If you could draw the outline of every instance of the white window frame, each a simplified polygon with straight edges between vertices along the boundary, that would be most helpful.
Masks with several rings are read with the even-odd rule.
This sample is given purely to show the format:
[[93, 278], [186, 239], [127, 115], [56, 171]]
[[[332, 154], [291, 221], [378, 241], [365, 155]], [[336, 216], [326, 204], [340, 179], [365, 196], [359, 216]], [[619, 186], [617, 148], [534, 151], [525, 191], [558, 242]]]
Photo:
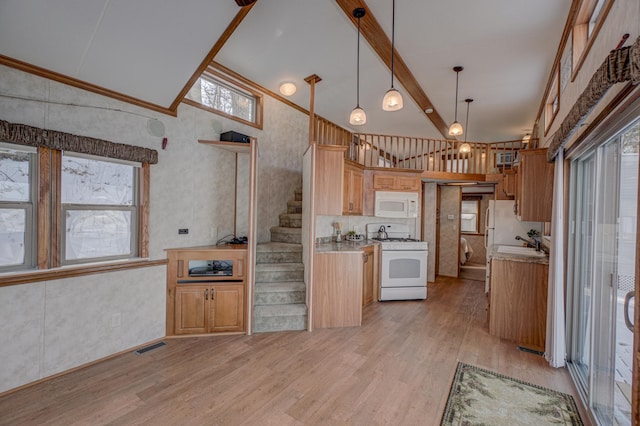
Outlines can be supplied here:
[[23, 262], [19, 264], [8, 265], [4, 266], [0, 265], [0, 272], [30, 269], [35, 267], [37, 246], [36, 242], [37, 186], [37, 178], [38, 174], [37, 169], [36, 152], [36, 148], [26, 146], [0, 142], [0, 149], [23, 152], [29, 155], [29, 201], [0, 201], [0, 209], [23, 209], [25, 212], [25, 236], [24, 241], [25, 245]]
[[[88, 155], [84, 155], [71, 152], [63, 152], [63, 156], [75, 158], [80, 158], [104, 162], [123, 164], [133, 167], [132, 198], [132, 204], [128, 206], [124, 205], [102, 204], [82, 204], [64, 203], [61, 201], [60, 234], [61, 238], [60, 253], [60, 261], [61, 265], [81, 264], [86, 263], [124, 259], [129, 259], [138, 257], [138, 224], [139, 214], [140, 164], [132, 162], [102, 157]], [[129, 211], [131, 215], [131, 222], [129, 252], [123, 255], [90, 257], [85, 257], [71, 260], [66, 258], [67, 249], [66, 232], [66, 226], [67, 212], [74, 211], [84, 211], [82, 210], [113, 211]], [[62, 193], [63, 189], [61, 188], [60, 199], [62, 200]]]
[[[263, 102], [263, 98], [262, 94], [245, 85], [234, 80], [210, 67], [198, 78], [183, 100], [184, 103], [203, 109], [249, 126], [261, 129], [263, 128], [262, 120]], [[202, 79], [224, 88], [234, 93], [245, 97], [252, 102], [252, 116], [250, 120], [244, 118], [233, 114], [233, 111], [228, 112], [218, 108], [214, 105], [209, 105], [204, 103], [201, 95]]]

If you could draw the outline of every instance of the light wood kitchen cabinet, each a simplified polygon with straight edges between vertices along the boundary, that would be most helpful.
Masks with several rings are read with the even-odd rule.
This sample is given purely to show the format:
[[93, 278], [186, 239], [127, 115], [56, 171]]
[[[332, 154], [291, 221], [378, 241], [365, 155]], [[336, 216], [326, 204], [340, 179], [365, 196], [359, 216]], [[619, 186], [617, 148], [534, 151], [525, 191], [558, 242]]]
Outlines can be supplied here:
[[[168, 257], [167, 276], [167, 318], [166, 335], [199, 334], [224, 332], [245, 333], [246, 300], [245, 294], [246, 266], [246, 245], [225, 245], [175, 249], [167, 250]], [[220, 272], [213, 272], [213, 265], [222, 265]]]
[[376, 270], [375, 251], [374, 246], [369, 246], [364, 248], [363, 252], [363, 298], [362, 302], [363, 306], [373, 302], [374, 300], [374, 290], [377, 285], [375, 278], [376, 278]]
[[381, 172], [376, 171], [373, 175], [373, 189], [376, 190], [405, 191], [421, 191], [421, 181], [420, 174], [412, 173], [403, 173]]
[[363, 215], [363, 201], [364, 173], [362, 168], [345, 162], [344, 169], [343, 205], [342, 215]]
[[336, 216], [341, 215], [343, 211], [344, 171], [344, 153], [347, 148], [346, 146], [326, 145], [317, 145], [315, 157], [315, 190], [313, 195], [315, 202], [315, 215], [331, 215]]
[[547, 307], [547, 294], [548, 264], [523, 261], [492, 259], [490, 269], [489, 306], [488, 312], [489, 318], [489, 333], [514, 342], [521, 346], [538, 351], [544, 351], [545, 347]]
[[516, 204], [518, 217], [523, 221], [550, 222], [552, 213], [553, 185], [554, 164], [547, 162], [546, 156], [547, 148], [542, 149], [522, 150], [519, 153], [519, 163], [517, 175]]
[[517, 169], [509, 169], [501, 173], [487, 174], [486, 179], [487, 182], [496, 182], [495, 189], [495, 200], [514, 200], [516, 191], [517, 181]]
[[218, 332], [233, 332], [244, 331], [244, 314], [243, 303], [244, 285], [215, 285], [211, 286], [187, 284], [176, 289], [175, 319], [175, 334], [200, 334]]
[[350, 251], [324, 252], [314, 254], [314, 272], [311, 317], [312, 329], [340, 327], [360, 326], [362, 318], [363, 273], [364, 269], [363, 262], [363, 254], [361, 250]]

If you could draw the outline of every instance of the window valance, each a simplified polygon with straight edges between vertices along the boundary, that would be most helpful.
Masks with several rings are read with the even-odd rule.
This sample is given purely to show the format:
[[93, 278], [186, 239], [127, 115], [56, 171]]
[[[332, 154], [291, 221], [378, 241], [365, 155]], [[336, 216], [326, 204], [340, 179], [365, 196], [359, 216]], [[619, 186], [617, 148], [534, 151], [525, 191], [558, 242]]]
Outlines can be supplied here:
[[547, 154], [547, 160], [551, 162], [581, 122], [604, 95], [614, 84], [629, 81], [633, 84], [640, 84], [640, 36], [631, 46], [611, 51], [606, 59], [594, 74], [586, 87], [561, 124], [559, 128], [552, 137]]
[[41, 146], [63, 151], [68, 151], [136, 162], [154, 164], [158, 163], [158, 154], [156, 150], [124, 144], [52, 130], [48, 130], [27, 125], [10, 123], [6, 121], [0, 120], [0, 141], [36, 147]]

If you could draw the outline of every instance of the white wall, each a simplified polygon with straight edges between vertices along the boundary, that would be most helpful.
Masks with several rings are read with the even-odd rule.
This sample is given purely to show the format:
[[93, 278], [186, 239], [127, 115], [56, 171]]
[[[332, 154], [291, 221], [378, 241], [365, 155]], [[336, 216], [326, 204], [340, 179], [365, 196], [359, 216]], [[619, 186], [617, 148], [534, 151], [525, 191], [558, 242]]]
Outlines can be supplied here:
[[[258, 241], [269, 241], [269, 227], [278, 225], [278, 214], [286, 210], [286, 201], [293, 198], [294, 189], [301, 186], [302, 155], [308, 144], [308, 116], [265, 95], [263, 131], [181, 104], [176, 117], [164, 115], [5, 67], [0, 66], [0, 120], [51, 129], [159, 150], [158, 164], [151, 166], [149, 243], [150, 259], [166, 259], [164, 249], [211, 244], [224, 235], [234, 233], [235, 154], [198, 143], [198, 139], [217, 140], [221, 131], [233, 130], [256, 137], [259, 143], [258, 204]], [[165, 333], [165, 266], [160, 266], [0, 288], [0, 364], [0, 392], [10, 389], [162, 337]], [[147, 123], [150, 117], [162, 121], [168, 141], [167, 149], [161, 150], [161, 138], [148, 134]], [[178, 235], [178, 228], [189, 228], [189, 235]], [[21, 100], [14, 97], [31, 98], [48, 101]]]

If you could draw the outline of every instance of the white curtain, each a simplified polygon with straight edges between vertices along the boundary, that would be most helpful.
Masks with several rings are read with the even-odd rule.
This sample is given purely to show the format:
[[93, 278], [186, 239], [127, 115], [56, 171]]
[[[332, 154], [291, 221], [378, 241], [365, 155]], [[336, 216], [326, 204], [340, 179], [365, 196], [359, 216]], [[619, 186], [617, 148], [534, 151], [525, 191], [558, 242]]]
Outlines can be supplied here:
[[563, 221], [564, 199], [564, 167], [563, 150], [560, 149], [555, 159], [553, 198], [553, 207], [551, 227], [551, 242], [549, 264], [547, 313], [547, 324], [545, 357], [551, 366], [557, 368], [565, 366], [566, 351], [565, 332], [564, 272], [563, 256], [564, 252], [564, 225]]

